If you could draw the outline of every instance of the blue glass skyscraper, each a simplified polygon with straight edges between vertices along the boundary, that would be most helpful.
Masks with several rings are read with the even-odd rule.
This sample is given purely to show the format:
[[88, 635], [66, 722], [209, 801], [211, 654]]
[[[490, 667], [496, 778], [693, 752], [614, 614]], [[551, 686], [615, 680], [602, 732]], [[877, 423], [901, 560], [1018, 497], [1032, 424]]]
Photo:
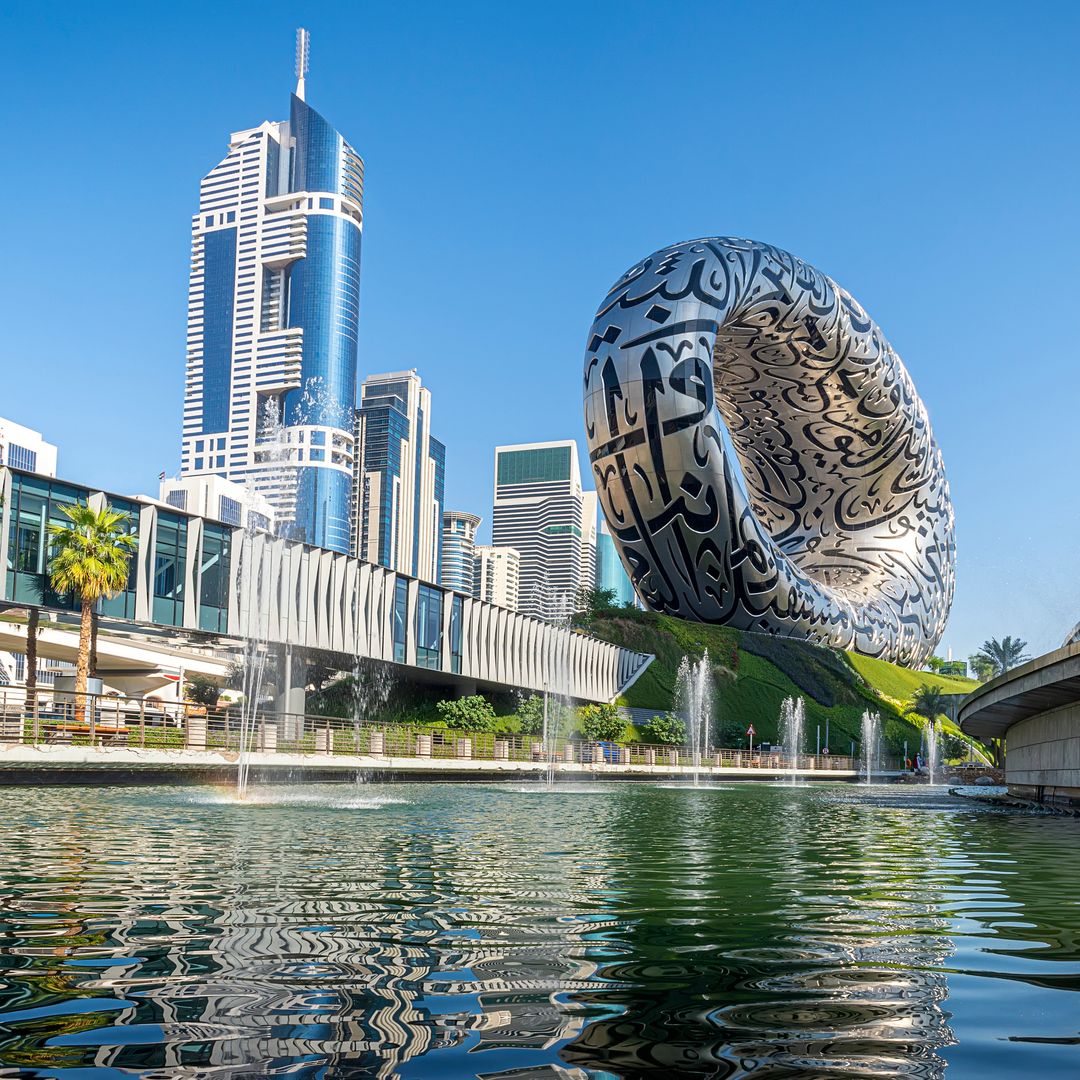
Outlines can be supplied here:
[[228, 156], [201, 181], [199, 213], [193, 217], [186, 386], [180, 475], [215, 474], [250, 485], [273, 503], [282, 533], [343, 553], [350, 547], [350, 500], [356, 450], [354, 438], [364, 162], [332, 125], [305, 101], [306, 37], [301, 31], [297, 92], [292, 96], [289, 121], [271, 122], [231, 135]]

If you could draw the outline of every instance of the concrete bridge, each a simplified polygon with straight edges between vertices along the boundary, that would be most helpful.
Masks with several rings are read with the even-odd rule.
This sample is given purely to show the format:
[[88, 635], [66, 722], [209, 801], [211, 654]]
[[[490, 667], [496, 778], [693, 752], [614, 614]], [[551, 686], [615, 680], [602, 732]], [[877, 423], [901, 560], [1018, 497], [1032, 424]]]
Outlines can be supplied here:
[[348, 556], [198, 516], [145, 498], [126, 498], [5, 467], [0, 472], [0, 550], [12, 553], [7, 572], [0, 576], [0, 616], [7, 610], [8, 646], [22, 610], [37, 606], [63, 617], [75, 604], [52, 593], [48, 580], [48, 523], [65, 520], [60, 509], [76, 501], [128, 512], [137, 541], [127, 590], [101, 605], [102, 641], [128, 640], [133, 665], [141, 642], [147, 667], [155, 649], [173, 650], [179, 663], [195, 664], [208, 655], [235, 655], [253, 640], [283, 657], [281, 689], [285, 711], [303, 713], [303, 676], [297, 670], [301, 657], [337, 658], [345, 669], [361, 658], [393, 664], [405, 678], [468, 693], [480, 690], [555, 690], [580, 701], [611, 702], [642, 673], [653, 658]]
[[959, 711], [960, 727], [965, 733], [982, 738], [997, 738], [1006, 740], [1005, 781], [1011, 794], [1036, 800], [1080, 804], [1080, 642], [1045, 654], [990, 681], [969, 695]]

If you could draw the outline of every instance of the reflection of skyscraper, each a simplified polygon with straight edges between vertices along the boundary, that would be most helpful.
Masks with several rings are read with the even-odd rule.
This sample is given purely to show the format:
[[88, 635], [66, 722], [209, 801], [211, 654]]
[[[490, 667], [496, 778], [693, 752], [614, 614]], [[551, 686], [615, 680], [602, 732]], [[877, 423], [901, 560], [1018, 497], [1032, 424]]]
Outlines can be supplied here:
[[353, 551], [358, 557], [434, 583], [440, 579], [442, 520], [445, 479], [445, 446], [430, 434], [431, 397], [415, 370], [369, 376], [362, 385], [356, 428], [358, 444], [354, 489]]
[[481, 519], [476, 515], [465, 512], [447, 510], [442, 515], [442, 563], [440, 579], [440, 585], [473, 596], [474, 580], [475, 535]]
[[520, 554], [519, 610], [544, 618], [558, 617], [570, 610], [582, 585], [591, 586], [593, 578], [596, 508], [596, 493], [582, 491], [575, 441], [560, 441], [496, 447], [493, 520], [493, 545], [515, 548]]

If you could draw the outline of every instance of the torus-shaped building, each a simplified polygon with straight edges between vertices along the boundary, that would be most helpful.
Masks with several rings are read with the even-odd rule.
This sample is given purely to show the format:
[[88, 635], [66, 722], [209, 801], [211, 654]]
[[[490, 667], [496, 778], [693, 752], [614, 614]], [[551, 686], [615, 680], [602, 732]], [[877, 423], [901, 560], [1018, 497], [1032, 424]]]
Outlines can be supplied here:
[[584, 376], [585, 420], [596, 487], [612, 536], [638, 594], [652, 610], [742, 629], [799, 638], [904, 663], [921, 664], [943, 632], [953, 593], [955, 559], [953, 513], [943, 465], [926, 413], [904, 366], [874, 321], [831, 278], [782, 250], [758, 242], [711, 237], [662, 249], [632, 268], [610, 290], [594, 320], [587, 347]]

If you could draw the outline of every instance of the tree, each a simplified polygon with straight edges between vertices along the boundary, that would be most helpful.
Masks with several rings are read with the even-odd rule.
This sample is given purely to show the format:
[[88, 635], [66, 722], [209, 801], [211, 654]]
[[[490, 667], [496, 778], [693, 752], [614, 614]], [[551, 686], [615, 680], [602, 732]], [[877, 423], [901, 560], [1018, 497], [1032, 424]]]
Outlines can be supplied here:
[[994, 668], [992, 662], [986, 657], [980, 653], [976, 653], [968, 658], [969, 666], [973, 674], [974, 678], [981, 682], [987, 681], [994, 676]]
[[1026, 653], [1027, 643], [1018, 637], [1007, 636], [1000, 640], [991, 638], [984, 642], [982, 647], [977, 655], [990, 664], [995, 676], [1000, 675], [1030, 659], [1030, 656]]
[[939, 688], [927, 685], [923, 685], [918, 688], [908, 706], [908, 710], [924, 718], [931, 724], [935, 722], [938, 716], [942, 715], [946, 709], [943, 692]]
[[195, 673], [188, 676], [185, 683], [184, 695], [187, 700], [195, 704], [201, 705], [209, 709], [217, 708], [219, 698], [223, 688], [218, 680], [211, 676], [199, 673]]
[[619, 609], [615, 590], [603, 588], [592, 588], [582, 587], [578, 592], [575, 605], [574, 622], [586, 626], [599, 615]]
[[925, 666], [929, 670], [934, 673], [940, 673], [942, 668], [946, 662], [943, 658], [933, 655], [928, 660]]
[[128, 565], [132, 552], [137, 545], [137, 537], [127, 532], [128, 514], [111, 509], [107, 503], [100, 511], [81, 504], [61, 507], [71, 525], [49, 524], [48, 530], [53, 551], [50, 563], [50, 578], [53, 589], [61, 595], [74, 594], [81, 603], [80, 633], [76, 667], [76, 716], [83, 718], [89, 670], [94, 607], [101, 599], [114, 596], [125, 587], [128, 577]]
[[482, 695], [472, 695], [465, 697], [437, 702], [436, 708], [441, 720], [451, 729], [473, 733], [488, 732], [494, 729], [496, 719], [493, 707]]
[[686, 724], [680, 717], [669, 714], [653, 716], [643, 727], [642, 732], [646, 742], [670, 745], [684, 745], [687, 738], [687, 729]]
[[27, 642], [25, 656], [25, 706], [27, 715], [34, 715], [36, 711], [36, 699], [38, 656], [37, 652], [40, 610], [34, 606], [28, 609], [27, 636]]
[[534, 694], [522, 699], [517, 710], [520, 732], [525, 735], [539, 735], [543, 732], [544, 709], [543, 697]]
[[617, 741], [625, 734], [626, 722], [616, 705], [605, 703], [603, 704], [588, 704], [579, 709], [579, 723], [582, 734], [590, 741]]

